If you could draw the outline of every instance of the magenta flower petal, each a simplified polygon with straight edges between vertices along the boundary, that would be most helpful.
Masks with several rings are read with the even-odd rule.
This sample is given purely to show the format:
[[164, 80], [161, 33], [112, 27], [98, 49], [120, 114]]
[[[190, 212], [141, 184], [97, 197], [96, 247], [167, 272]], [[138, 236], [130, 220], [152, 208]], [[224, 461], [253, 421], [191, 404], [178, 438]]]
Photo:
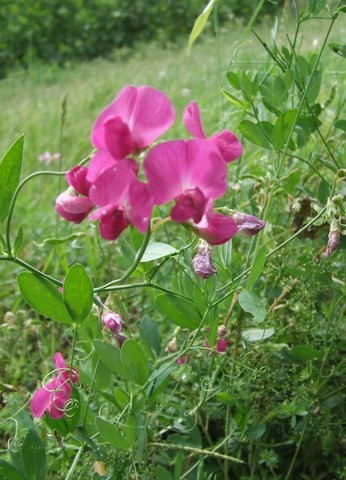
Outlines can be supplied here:
[[190, 141], [176, 140], [162, 143], [154, 147], [148, 154], [144, 162], [143, 166], [145, 174], [148, 180], [149, 187], [154, 199], [154, 203], [161, 205], [177, 197], [186, 191], [199, 188], [205, 197], [210, 198], [217, 198], [223, 195], [227, 188], [227, 168], [219, 153], [217, 147], [208, 140], [188, 140]]
[[116, 117], [120, 117], [124, 123], [128, 124], [137, 98], [137, 88], [133, 86], [125, 86], [119, 93], [116, 98], [112, 101], [110, 105], [103, 110], [97, 119], [93, 127], [91, 137], [92, 144], [97, 148], [101, 150], [107, 150], [107, 145], [105, 141], [105, 134], [104, 130], [106, 121]]
[[205, 240], [212, 245], [217, 245], [225, 243], [239, 231], [235, 221], [231, 217], [213, 212], [213, 202], [209, 200], [205, 214], [202, 219], [198, 224], [194, 224], [192, 227], [196, 235]]
[[203, 130], [201, 121], [199, 108], [196, 101], [191, 101], [187, 106], [184, 111], [183, 116], [183, 121], [186, 128], [191, 135], [195, 138], [207, 138]]
[[31, 400], [30, 407], [31, 412], [34, 417], [39, 418], [43, 416], [45, 412], [50, 406], [52, 393], [56, 388], [57, 377], [54, 377], [49, 383], [35, 392]]
[[207, 202], [207, 200], [202, 193], [199, 188], [195, 188], [186, 191], [182, 194], [177, 197], [175, 205], [171, 211], [171, 217], [173, 221], [178, 222], [187, 222], [191, 217], [196, 224], [202, 219]]
[[130, 164], [126, 159], [121, 161], [117, 161], [112, 167], [107, 169], [100, 175], [97, 178], [90, 189], [89, 194], [91, 200], [96, 206], [117, 205], [122, 205], [127, 195], [129, 185], [136, 177]]
[[147, 185], [135, 179], [131, 183], [129, 187], [129, 208], [127, 212], [128, 217], [131, 223], [142, 233], [146, 232], [149, 226], [150, 222], [152, 209], [153, 205], [153, 201], [152, 196]]
[[104, 138], [107, 149], [115, 159], [122, 159], [133, 152], [137, 151], [137, 147], [132, 139], [130, 130], [127, 124], [123, 122], [120, 117], [115, 117], [107, 120], [104, 125]]
[[175, 111], [168, 97], [160, 91], [148, 86], [142, 86], [138, 88], [131, 86], [126, 86], [113, 101], [99, 116], [96, 121], [92, 130], [91, 139], [94, 146], [102, 151], [109, 151], [115, 159], [120, 159], [128, 155], [148, 146], [169, 128], [173, 124], [175, 117]]
[[133, 110], [129, 125], [132, 133], [135, 144], [141, 149], [145, 148], [158, 138], [162, 134], [168, 130], [173, 125], [175, 118], [175, 111], [171, 102], [165, 94], [158, 90], [148, 86], [140, 86], [138, 90], [137, 100]]
[[97, 177], [103, 173], [107, 169], [115, 165], [117, 161], [106, 151], [97, 151], [91, 159], [88, 169], [87, 176], [87, 180], [92, 183], [96, 181]]
[[88, 168], [78, 165], [73, 168], [66, 174], [66, 178], [69, 185], [75, 189], [80, 195], [88, 196], [89, 189], [92, 184], [87, 180]]
[[227, 163], [231, 162], [235, 160], [241, 156], [243, 151], [243, 148], [239, 140], [236, 135], [231, 132], [227, 130], [223, 130], [223, 131], [213, 135], [210, 137], [210, 141], [215, 142], [218, 147], [222, 157]]

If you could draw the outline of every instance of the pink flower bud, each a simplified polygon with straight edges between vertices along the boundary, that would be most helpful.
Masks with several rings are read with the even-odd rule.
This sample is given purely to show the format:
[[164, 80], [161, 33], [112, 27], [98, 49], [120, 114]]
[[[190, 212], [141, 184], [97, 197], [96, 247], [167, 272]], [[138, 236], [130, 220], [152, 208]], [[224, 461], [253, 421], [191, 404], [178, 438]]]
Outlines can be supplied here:
[[219, 353], [225, 353], [228, 347], [228, 343], [226, 339], [222, 338], [220, 338], [217, 343], [216, 346], [216, 351]]
[[250, 215], [240, 212], [234, 212], [231, 216], [235, 222], [238, 228], [239, 232], [245, 235], [249, 236], [253, 236], [260, 232], [266, 225], [266, 222], [254, 216]]
[[213, 264], [211, 256], [212, 248], [206, 241], [202, 240], [198, 248], [198, 252], [195, 256], [192, 261], [192, 265], [196, 274], [203, 279], [207, 279], [210, 276], [214, 275], [217, 272]]
[[105, 326], [109, 329], [116, 335], [118, 335], [123, 328], [125, 327], [125, 323], [121, 317], [121, 316], [113, 312], [107, 312], [102, 315], [102, 320]]
[[93, 203], [86, 197], [79, 196], [75, 190], [71, 187], [65, 191], [58, 196], [56, 200], [56, 204], [55, 208], [58, 214], [63, 218], [68, 221], [78, 224], [88, 216], [90, 212], [94, 207]]

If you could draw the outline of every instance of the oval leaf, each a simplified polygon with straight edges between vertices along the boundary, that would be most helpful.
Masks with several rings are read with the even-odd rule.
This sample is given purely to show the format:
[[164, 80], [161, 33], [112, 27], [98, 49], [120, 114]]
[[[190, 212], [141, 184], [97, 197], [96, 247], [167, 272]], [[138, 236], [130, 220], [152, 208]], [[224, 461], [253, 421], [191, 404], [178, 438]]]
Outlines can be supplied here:
[[251, 289], [255, 283], [262, 272], [265, 264], [266, 256], [267, 251], [265, 246], [262, 246], [258, 251], [254, 260], [253, 263], [247, 282], [246, 287], [247, 289]]
[[17, 280], [21, 294], [29, 305], [40, 314], [51, 319], [64, 324], [71, 324], [73, 321], [64, 303], [62, 294], [55, 285], [48, 280], [40, 277], [30, 272], [22, 272], [18, 274]]
[[159, 242], [149, 242], [148, 246], [147, 247], [141, 260], [142, 263], [147, 262], [161, 258], [162, 258], [177, 252], [177, 250], [173, 247], [171, 245]]
[[87, 316], [92, 308], [93, 300], [93, 285], [86, 271], [82, 265], [78, 264], [74, 264], [69, 270], [64, 281], [63, 292], [64, 303], [72, 318], [78, 323], [82, 322]]
[[271, 149], [272, 147], [270, 142], [266, 135], [265, 131], [261, 127], [260, 125], [247, 120], [244, 120], [240, 123], [239, 128], [240, 132], [250, 141], [255, 144], [260, 146], [266, 149]]
[[136, 341], [128, 338], [122, 346], [120, 352], [121, 360], [122, 364], [126, 371], [131, 381], [135, 383], [143, 386], [148, 379], [149, 375], [149, 369], [147, 360], [142, 350], [136, 342]]
[[96, 417], [95, 423], [98, 430], [100, 434], [104, 441], [110, 444], [117, 449], [127, 450], [129, 447], [127, 441], [120, 436], [119, 430], [116, 426], [105, 420], [100, 417]]
[[266, 311], [262, 304], [260, 298], [251, 290], [244, 290], [240, 293], [238, 301], [241, 307], [244, 311], [250, 313], [255, 317], [258, 322], [260, 322], [264, 320], [266, 316]]
[[242, 336], [246, 341], [251, 342], [257, 342], [271, 337], [275, 333], [275, 329], [274, 328], [262, 329], [254, 328], [251, 328], [243, 330], [242, 335]]
[[130, 380], [131, 379], [126, 370], [123, 366], [121, 361], [120, 350], [115, 346], [97, 339], [93, 343], [93, 344], [97, 354], [105, 365], [114, 373], [120, 376], [125, 379]]
[[27, 477], [19, 470], [13, 465], [3, 460], [0, 460], [0, 479], [3, 480], [26, 480]]
[[172, 294], [164, 294], [158, 295], [155, 299], [155, 303], [159, 309], [171, 322], [184, 328], [193, 329], [197, 328], [200, 322], [201, 318], [199, 311], [196, 307], [191, 301], [184, 298], [180, 296]]

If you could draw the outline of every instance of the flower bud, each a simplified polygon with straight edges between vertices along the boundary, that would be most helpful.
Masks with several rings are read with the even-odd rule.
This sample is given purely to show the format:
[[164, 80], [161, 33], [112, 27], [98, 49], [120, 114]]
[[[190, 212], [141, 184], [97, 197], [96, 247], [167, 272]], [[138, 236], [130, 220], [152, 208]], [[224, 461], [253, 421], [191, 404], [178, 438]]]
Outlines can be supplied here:
[[225, 353], [228, 347], [228, 343], [226, 339], [222, 338], [220, 338], [217, 343], [215, 348], [218, 353]]
[[88, 216], [90, 212], [94, 207], [93, 203], [90, 201], [88, 197], [79, 196], [77, 192], [71, 187], [65, 191], [58, 196], [56, 200], [56, 204], [55, 208], [57, 212], [60, 216], [66, 220], [77, 224], [81, 222]]
[[114, 335], [118, 335], [122, 329], [123, 328], [125, 327], [125, 323], [121, 317], [121, 316], [113, 312], [107, 312], [102, 315], [102, 321], [107, 328], [111, 330], [114, 334]]
[[177, 352], [177, 342], [176, 338], [174, 338], [170, 341], [169, 341], [165, 349], [165, 352], [168, 353], [173, 353]]
[[231, 216], [235, 221], [238, 228], [239, 232], [247, 236], [253, 236], [260, 232], [266, 225], [266, 222], [254, 216], [242, 213], [243, 212], [234, 212]]
[[325, 256], [328, 257], [338, 248], [340, 240], [340, 234], [337, 226], [335, 221], [333, 221], [330, 226], [329, 234], [328, 237], [328, 241], [325, 253]]
[[203, 279], [207, 279], [210, 276], [215, 274], [216, 270], [213, 264], [211, 256], [212, 248], [206, 241], [202, 240], [198, 248], [198, 252], [195, 256], [192, 261], [192, 265], [196, 274]]

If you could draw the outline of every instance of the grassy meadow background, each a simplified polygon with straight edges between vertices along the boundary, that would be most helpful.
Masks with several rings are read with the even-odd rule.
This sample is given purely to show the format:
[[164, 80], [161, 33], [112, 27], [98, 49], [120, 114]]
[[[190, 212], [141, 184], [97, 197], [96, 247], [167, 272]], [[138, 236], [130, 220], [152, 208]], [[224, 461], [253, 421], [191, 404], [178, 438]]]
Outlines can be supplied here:
[[[216, 431], [224, 420], [219, 404], [228, 409], [237, 408], [237, 427], [248, 418], [250, 426], [261, 418], [268, 422], [268, 437], [257, 441], [256, 437], [239, 440], [250, 466], [235, 466], [231, 478], [248, 480], [264, 479], [341, 480], [346, 478], [345, 393], [345, 339], [346, 253], [345, 246], [328, 260], [321, 257], [329, 233], [325, 230], [315, 238], [297, 239], [268, 261], [258, 286], [258, 293], [269, 308], [265, 328], [274, 327], [276, 332], [273, 341], [244, 348], [222, 396], [212, 398], [205, 412]], [[201, 110], [203, 125], [208, 135], [225, 128], [235, 131], [245, 114], [228, 103], [221, 93], [221, 88], [228, 88], [226, 71], [243, 69], [251, 74], [260, 67], [271, 69], [272, 62], [261, 45], [240, 19], [233, 17], [221, 24], [218, 36], [214, 36], [212, 25], [187, 54], [187, 37], [181, 36], [163, 47], [159, 41], [139, 42], [135, 47], [115, 49], [108, 57], [82, 62], [69, 60], [62, 66], [32, 60], [26, 69], [12, 68], [0, 82], [0, 151], [2, 156], [18, 136], [25, 133], [23, 176], [39, 170], [68, 170], [91, 152], [90, 133], [95, 118], [125, 84], [150, 85], [164, 91], [171, 99], [176, 109], [176, 123], [164, 138], [189, 138], [181, 120], [184, 107], [192, 100], [197, 100]], [[124, 255], [126, 240], [110, 244], [98, 240], [95, 226], [90, 224], [72, 225], [58, 218], [54, 210], [55, 198], [67, 185], [63, 177], [37, 177], [24, 187], [19, 197], [13, 221], [13, 233], [22, 224], [24, 231], [24, 246], [20, 256], [47, 273], [61, 279], [71, 263], [80, 262], [86, 266], [96, 285], [106, 283], [126, 267]], [[17, 411], [22, 429], [29, 421], [27, 403], [41, 373], [50, 371], [52, 352], [70, 347], [70, 336], [61, 326], [41, 319], [27, 308], [18, 291], [15, 275], [22, 269], [15, 265], [0, 262], [0, 385], [5, 401], [0, 418], [0, 447], [5, 459], [7, 442], [15, 430], [15, 423], [7, 420]], [[229, 179], [234, 191], [229, 199], [230, 207], [260, 216], [265, 206], [265, 189], [276, 189], [276, 184], [266, 174], [271, 173], [274, 153], [266, 151], [242, 138], [245, 154], [230, 168]], [[261, 241], [271, 249], [291, 235], [293, 215], [290, 209], [296, 198], [306, 195], [317, 197], [320, 179], [306, 164], [299, 165], [301, 176], [290, 194], [279, 192], [269, 214], [268, 224]], [[326, 102], [333, 84], [336, 89], [335, 97], [323, 114], [323, 131], [328, 132], [338, 110], [345, 107], [345, 59], [326, 48], [322, 56], [323, 82], [318, 101]], [[298, 47], [304, 53], [318, 51], [323, 42], [328, 26], [317, 19], [303, 24]], [[144, 294], [135, 291], [117, 295], [119, 305], [127, 301], [132, 331], [136, 336], [136, 314], [151, 310]], [[249, 239], [233, 242], [233, 277], [251, 257], [253, 245]], [[308, 346], [321, 353], [317, 359], [291, 361], [281, 350], [283, 344]], [[294, 20], [289, 10], [279, 11], [277, 44], [286, 43], [285, 34], [294, 32]], [[192, 371], [188, 380], [181, 381], [181, 394], [172, 408], [176, 413], [179, 401], [198, 403], [198, 390], [189, 391], [188, 381], [199, 383], [199, 378]], [[267, 15], [253, 28], [268, 44], [275, 19]], [[66, 478], [67, 471], [52, 439], [47, 440], [59, 474], [51, 478]], [[339, 16], [328, 42], [341, 42], [345, 37], [344, 16]], [[70, 244], [52, 245], [44, 239], [64, 236], [80, 231], [81, 237]], [[93, 459], [89, 457], [73, 478], [101, 478], [91, 475]], [[61, 153], [61, 160], [46, 166], [37, 159], [46, 151]], [[168, 340], [173, 328], [159, 319], [164, 340]], [[332, 183], [332, 173], [317, 162], [313, 166]], [[240, 368], [254, 368], [253, 376], [247, 376]], [[232, 323], [232, 333], [236, 335], [237, 323]], [[219, 280], [230, 278], [220, 273]], [[226, 306], [219, 310], [224, 315], [227, 311]]]

